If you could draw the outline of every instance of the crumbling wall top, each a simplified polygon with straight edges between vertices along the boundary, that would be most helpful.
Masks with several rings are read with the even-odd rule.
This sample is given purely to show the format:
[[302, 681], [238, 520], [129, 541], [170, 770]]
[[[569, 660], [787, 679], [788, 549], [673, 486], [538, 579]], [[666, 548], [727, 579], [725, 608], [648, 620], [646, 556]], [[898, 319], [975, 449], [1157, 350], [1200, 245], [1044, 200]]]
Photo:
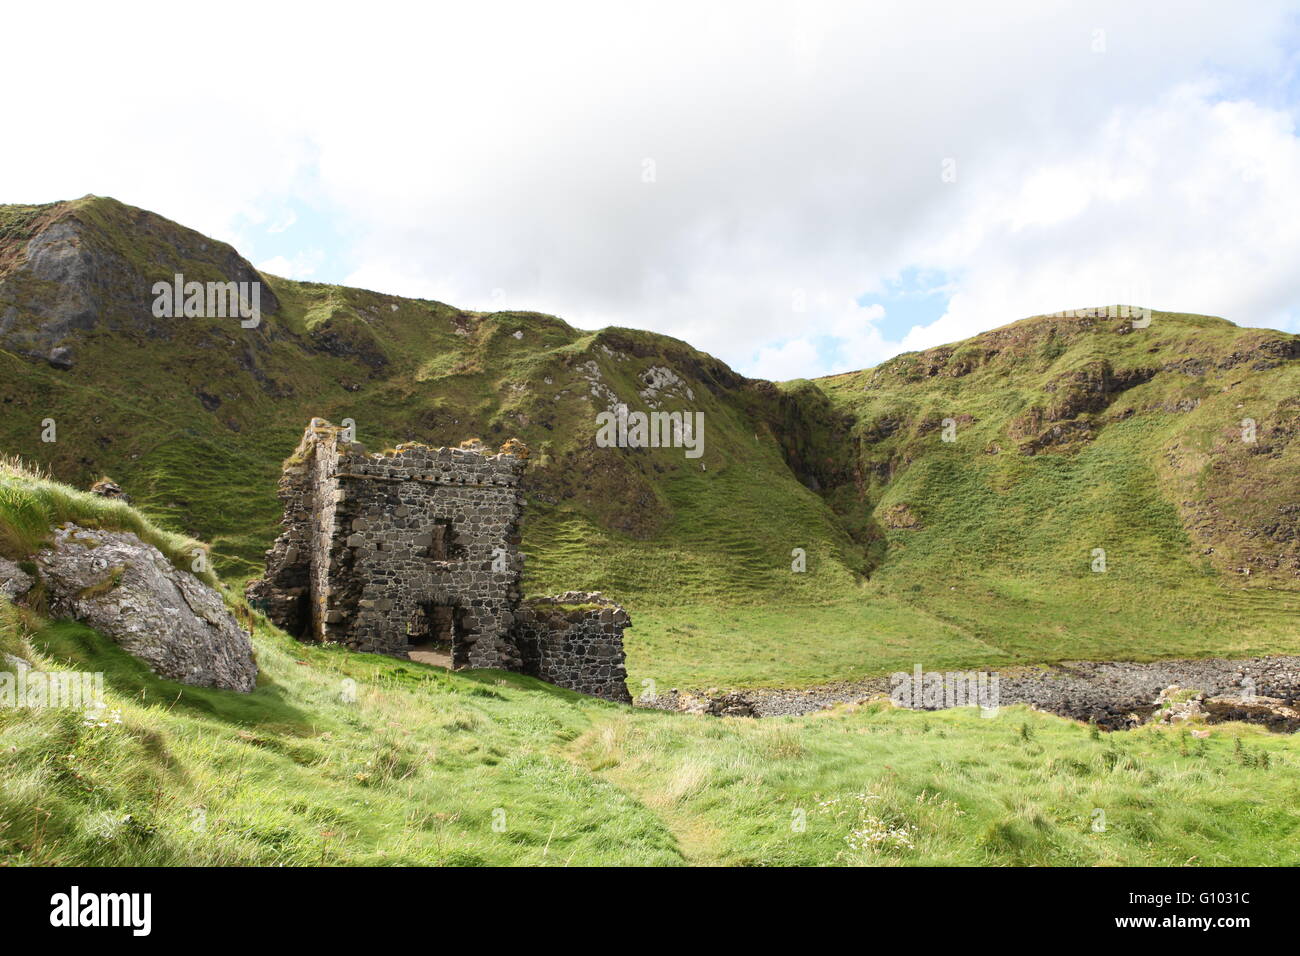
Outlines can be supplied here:
[[568, 591], [558, 595], [528, 598], [523, 605], [524, 614], [536, 617], [561, 618], [570, 621], [577, 621], [588, 617], [623, 627], [631, 626], [630, 616], [624, 608], [599, 592]]
[[509, 439], [498, 454], [489, 455], [478, 445], [473, 448], [435, 447], [416, 442], [408, 442], [380, 452], [369, 453], [361, 443], [345, 441], [346, 429], [319, 418], [313, 417], [293, 458], [305, 458], [313, 445], [332, 444], [338, 449], [338, 476], [342, 478], [377, 478], [383, 480], [415, 480], [439, 484], [515, 486], [525, 466], [527, 447], [516, 439]]

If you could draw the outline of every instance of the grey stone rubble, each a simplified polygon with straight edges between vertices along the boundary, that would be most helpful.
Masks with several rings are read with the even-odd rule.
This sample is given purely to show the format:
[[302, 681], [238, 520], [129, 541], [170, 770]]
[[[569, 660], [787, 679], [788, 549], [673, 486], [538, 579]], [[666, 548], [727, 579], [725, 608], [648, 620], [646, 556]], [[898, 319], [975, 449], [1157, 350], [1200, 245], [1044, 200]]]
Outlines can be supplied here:
[[1196, 689], [1173, 685], [1161, 692], [1157, 701], [1153, 720], [1164, 723], [1177, 724], [1200, 718], [1208, 722], [1235, 720], [1265, 724], [1273, 729], [1290, 732], [1300, 729], [1300, 709], [1290, 705], [1284, 698], [1249, 693], [1247, 688], [1245, 692], [1210, 695]]
[[411, 442], [384, 453], [368, 454], [362, 445], [348, 440], [344, 429], [314, 418], [284, 469], [279, 492], [285, 508], [283, 531], [267, 554], [267, 575], [249, 585], [247, 596], [279, 626], [301, 639], [337, 642], [355, 650], [406, 657], [416, 648], [446, 648], [453, 667], [499, 668], [529, 674], [567, 688], [629, 703], [621, 631], [631, 623], [625, 612], [602, 597], [581, 592], [530, 602], [522, 601], [519, 523], [524, 503], [518, 486], [524, 464], [522, 444], [508, 441], [501, 454], [489, 455], [478, 444], [470, 448], [435, 448]]
[[245, 692], [253, 691], [257, 675], [250, 638], [229, 613], [220, 594], [189, 572], [177, 569], [159, 550], [130, 533], [89, 530], [70, 523], [54, 529], [54, 542], [35, 556], [51, 616], [75, 619], [106, 635], [161, 676], [187, 684]]
[[[1159, 716], [1160, 707], [1174, 695], [1164, 692], [1172, 686], [1200, 691], [1202, 712], [1208, 721], [1245, 720], [1290, 733], [1300, 728], [1300, 656], [1276, 656], [1234, 660], [1218, 658], [1148, 662], [1065, 662], [1041, 668], [1016, 667], [998, 670], [1000, 705], [1023, 704], [1082, 721], [1095, 721], [1103, 730], [1127, 729]], [[714, 688], [700, 694], [673, 689], [654, 700], [639, 698], [636, 704], [660, 709], [759, 717], [807, 714], [843, 703], [856, 703], [890, 694], [890, 677], [884, 676], [857, 681], [840, 682], [802, 689], [753, 689], [721, 694]]]
[[23, 571], [16, 563], [0, 557], [0, 594], [12, 601], [25, 594], [35, 585], [35, 578]]

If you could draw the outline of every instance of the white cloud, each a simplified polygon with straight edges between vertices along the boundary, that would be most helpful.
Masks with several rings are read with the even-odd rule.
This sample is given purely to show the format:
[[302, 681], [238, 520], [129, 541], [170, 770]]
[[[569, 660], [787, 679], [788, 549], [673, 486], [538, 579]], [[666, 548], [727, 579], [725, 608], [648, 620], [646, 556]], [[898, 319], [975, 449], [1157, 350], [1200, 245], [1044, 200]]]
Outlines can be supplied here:
[[283, 233], [294, 225], [297, 221], [297, 214], [293, 210], [289, 210], [279, 219], [266, 227], [269, 234], [276, 234]]
[[809, 369], [814, 368], [819, 361], [816, 346], [805, 338], [789, 340], [778, 346], [765, 347], [759, 350], [750, 373], [754, 377], [780, 381], [796, 378], [807, 377]]
[[[150, 9], [17, 7], [5, 15], [14, 36], [60, 36], [57, 60], [38, 42], [6, 51], [9, 74], [40, 78], [40, 95], [10, 97], [7, 124], [23, 147], [0, 151], [0, 201], [40, 201], [97, 192], [150, 208], [240, 246], [284, 224], [284, 210], [300, 205], [338, 226], [339, 236], [309, 235], [301, 222], [284, 235], [327, 251], [341, 274], [312, 276], [479, 308], [533, 308], [587, 327], [614, 324], [659, 329], [713, 352], [749, 374], [776, 368], [807, 376], [874, 361], [898, 349], [852, 301], [906, 269], [942, 270], [953, 286], [946, 316], [906, 335], [907, 348], [946, 341], [1032, 313], [1089, 304], [1117, 285], [1150, 287], [1153, 306], [1215, 312], [1249, 324], [1294, 323], [1300, 296], [1296, 210], [1300, 165], [1290, 114], [1274, 104], [1294, 51], [1296, 5], [1262, 0], [1249, 8], [1103, 1], [1082, 7], [1041, 1], [941, 8], [906, 3], [461, 5], [435, 10], [382, 3], [288, 9], [233, 3], [217, 24], [206, 12], [159, 5]], [[151, 57], [121, 57], [140, 43], [139, 23], [149, 23]], [[943, 159], [956, 160], [957, 182], [940, 180]], [[790, 303], [801, 289], [812, 304], [796, 313]], [[1105, 53], [1093, 53], [1095, 30], [1105, 30]]]
[[275, 256], [256, 263], [256, 267], [259, 271], [286, 278], [301, 280], [306, 280], [314, 277], [322, 257], [319, 252], [307, 252], [289, 258], [282, 255]]
[[344, 285], [380, 292], [398, 294], [415, 298], [431, 299], [461, 306], [462, 300], [454, 281], [446, 277], [423, 272], [417, 267], [407, 271], [381, 259], [365, 264], [342, 279]]
[[[1288, 114], [1243, 101], [1217, 101], [1208, 88], [1188, 87], [1175, 90], [1150, 107], [1117, 110], [1085, 150], [1067, 149], [1044, 154], [1018, 191], [970, 196], [948, 235], [926, 257], [935, 268], [962, 269], [965, 277], [942, 319], [905, 337], [907, 348], [923, 348], [964, 337], [1020, 316], [1119, 301], [1167, 310], [1218, 314], [1243, 324], [1286, 328], [1293, 323], [1300, 297], [1296, 261], [1300, 260], [1300, 147]], [[1054, 184], [1045, 194], [1040, 184]]]

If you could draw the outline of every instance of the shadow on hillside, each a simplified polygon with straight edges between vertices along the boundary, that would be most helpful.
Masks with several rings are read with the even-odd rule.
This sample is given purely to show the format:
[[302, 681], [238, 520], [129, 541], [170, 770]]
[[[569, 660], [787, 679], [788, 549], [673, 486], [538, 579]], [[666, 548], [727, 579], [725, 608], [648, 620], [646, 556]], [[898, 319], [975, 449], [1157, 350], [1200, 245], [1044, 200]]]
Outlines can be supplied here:
[[503, 687], [535, 693], [539, 692], [569, 703], [597, 703], [608, 706], [625, 706], [556, 686], [534, 677], [511, 671], [495, 669], [464, 669], [453, 671], [441, 666], [415, 661], [400, 661], [393, 672], [428, 673], [442, 675], [448, 679], [448, 687], [453, 688], [457, 682], [476, 685], [472, 693], [476, 696], [500, 698], [499, 688]]
[[611, 707], [622, 707], [626, 705], [566, 689], [546, 682], [534, 677], [509, 671], [489, 669], [467, 669], [454, 672], [456, 677], [487, 687], [506, 685], [511, 688], [535, 693], [539, 692], [570, 703], [581, 703], [598, 704]]
[[280, 732], [309, 733], [310, 725], [307, 715], [289, 703], [286, 691], [261, 672], [255, 690], [248, 694], [183, 684], [160, 677], [144, 663], [129, 654], [111, 640], [74, 620], [50, 622], [31, 638], [32, 645], [46, 656], [80, 670], [103, 673], [106, 688], [142, 704], [156, 704], [174, 710], [185, 710], [246, 726], [273, 726]]

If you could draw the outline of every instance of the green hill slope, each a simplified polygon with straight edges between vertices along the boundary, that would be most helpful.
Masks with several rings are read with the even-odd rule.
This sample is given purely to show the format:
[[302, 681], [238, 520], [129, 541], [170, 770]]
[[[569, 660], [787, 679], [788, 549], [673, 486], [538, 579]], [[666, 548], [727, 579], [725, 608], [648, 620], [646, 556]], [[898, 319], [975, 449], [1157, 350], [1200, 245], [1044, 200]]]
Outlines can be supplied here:
[[[1014, 706], [986, 720], [973, 708], [930, 713], [895, 710], [885, 701], [799, 718], [750, 720], [639, 710], [567, 692], [521, 676], [493, 671], [448, 672], [428, 665], [296, 642], [228, 596], [252, 627], [260, 680], [250, 695], [165, 681], [93, 630], [0, 600], [0, 692], [11, 693], [25, 666], [47, 674], [79, 669], [104, 675], [102, 710], [0, 705], [0, 865], [1078, 865], [1295, 864], [1300, 801], [1296, 739], [1244, 725], [1219, 725], [1203, 740], [1158, 724], [1105, 737], [1082, 725]], [[33, 544], [26, 515], [35, 507], [88, 525], [137, 531], [184, 555], [192, 542], [172, 541], [131, 509], [51, 484], [8, 466], [0, 469], [0, 538], [19, 553]]]
[[[1126, 320], [1027, 320], [958, 345], [897, 358], [875, 370], [781, 386], [746, 379], [685, 342], [624, 328], [585, 332], [539, 313], [472, 313], [434, 302], [266, 276], [262, 324], [249, 330], [230, 319], [154, 319], [151, 286], [178, 273], [204, 282], [257, 276], [235, 250], [155, 215], [102, 197], [69, 203], [0, 208], [0, 443], [78, 487], [109, 473], [161, 527], [212, 542], [217, 568], [233, 583], [257, 575], [279, 518], [275, 479], [309, 417], [356, 420], [359, 439], [376, 449], [411, 439], [436, 444], [519, 437], [531, 447], [524, 540], [528, 591], [600, 588], [630, 607], [635, 625], [627, 637], [632, 685], [800, 684], [909, 667], [1093, 657], [1141, 657], [1296, 649], [1297, 514], [1294, 509], [1297, 339], [1202, 317], [1157, 314], [1149, 329], [1120, 331]], [[634, 410], [704, 411], [705, 454], [692, 460], [679, 449], [597, 448], [595, 415], [617, 401]], [[1249, 448], [1231, 439], [1236, 421], [1253, 415], [1260, 440]], [[1093, 548], [1107, 550], [1107, 572], [1091, 572]], [[957, 441], [942, 441], [942, 418], [956, 420]], [[807, 572], [791, 571], [794, 548], [806, 551]], [[47, 419], [57, 424], [57, 442], [40, 440]]]
[[1148, 328], [1112, 315], [1028, 319], [952, 346], [898, 357], [877, 369], [829, 378], [819, 384], [856, 419], [853, 439], [862, 486], [831, 497], [845, 515], [881, 525], [887, 555], [873, 583], [916, 595], [914, 600], [1014, 658], [1049, 656], [1059, 646], [1086, 647], [1088, 657], [1162, 655], [1179, 646], [1191, 654], [1234, 653], [1280, 645], [1300, 606], [1295, 589], [1300, 573], [1300, 443], [1300, 339], [1281, 333], [1239, 328], [1221, 319], [1156, 312]]

